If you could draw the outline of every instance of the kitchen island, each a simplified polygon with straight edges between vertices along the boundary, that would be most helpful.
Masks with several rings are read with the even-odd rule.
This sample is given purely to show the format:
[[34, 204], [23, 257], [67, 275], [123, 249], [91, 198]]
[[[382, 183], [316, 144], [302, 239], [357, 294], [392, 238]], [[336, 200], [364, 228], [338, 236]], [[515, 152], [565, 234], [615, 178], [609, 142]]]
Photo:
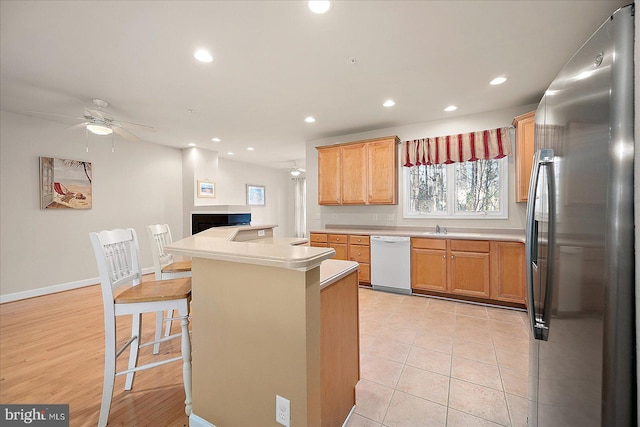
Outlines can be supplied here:
[[358, 264], [354, 262], [330, 260], [336, 254], [332, 248], [316, 248], [298, 245], [306, 239], [281, 238], [262, 236], [258, 240], [232, 241], [230, 237], [254, 232], [245, 227], [226, 227], [207, 230], [169, 245], [166, 250], [175, 254], [192, 257], [192, 325], [193, 411], [189, 421], [192, 426], [222, 426], [245, 425], [276, 426], [276, 394], [290, 400], [291, 426], [340, 426], [355, 404], [355, 385], [359, 379], [358, 322]]

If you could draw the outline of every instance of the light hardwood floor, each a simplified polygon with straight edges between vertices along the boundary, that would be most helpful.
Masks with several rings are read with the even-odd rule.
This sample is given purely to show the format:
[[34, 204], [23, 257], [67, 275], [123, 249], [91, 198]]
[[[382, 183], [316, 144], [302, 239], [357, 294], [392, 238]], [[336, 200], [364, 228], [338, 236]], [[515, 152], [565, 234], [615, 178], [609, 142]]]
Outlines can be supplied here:
[[[47, 404], [70, 404], [70, 426], [97, 426], [101, 398], [104, 363], [104, 330], [102, 300], [99, 285], [0, 305], [0, 403]], [[184, 394], [181, 363], [177, 362], [137, 373], [132, 391], [124, 391], [124, 376], [117, 376], [109, 419], [109, 426], [188, 426], [188, 418], [184, 412]], [[140, 363], [156, 358], [180, 355], [180, 339], [161, 344], [160, 356], [151, 355], [152, 346], [141, 349]], [[123, 343], [130, 334], [130, 316], [122, 316], [117, 319], [118, 343]], [[143, 342], [153, 338], [154, 314], [143, 315]], [[128, 359], [123, 353], [118, 362], [118, 370], [122, 369]], [[178, 332], [178, 322], [174, 322], [174, 333]]]

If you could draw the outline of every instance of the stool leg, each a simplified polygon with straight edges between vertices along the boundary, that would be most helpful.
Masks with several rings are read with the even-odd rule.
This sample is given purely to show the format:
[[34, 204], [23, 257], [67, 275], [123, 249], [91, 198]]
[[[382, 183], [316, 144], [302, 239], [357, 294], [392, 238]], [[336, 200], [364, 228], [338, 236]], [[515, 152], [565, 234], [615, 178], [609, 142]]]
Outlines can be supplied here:
[[191, 347], [189, 331], [188, 327], [189, 323], [188, 312], [188, 306], [186, 301], [179, 311], [181, 318], [181, 349], [183, 361], [183, 378], [185, 390], [185, 414], [190, 416], [192, 408], [192, 381], [191, 358]]
[[[141, 320], [142, 316], [140, 312], [132, 315], [132, 337], [137, 337], [130, 345], [130, 353], [129, 358], [128, 369], [132, 369], [137, 366], [139, 349], [141, 337]], [[132, 372], [127, 374], [126, 373], [125, 390], [132, 390], [135, 373], [136, 372]]]
[[[165, 331], [165, 337], [167, 337], [171, 335], [172, 324], [172, 320], [167, 320], [166, 322]], [[167, 314], [168, 319], [170, 319], [174, 317], [174, 310], [169, 310], [168, 309]]]
[[111, 317], [110, 321], [105, 320], [105, 363], [104, 368], [103, 391], [98, 426], [103, 427], [107, 425], [115, 380], [116, 366], [116, 346], [115, 323], [115, 318]]
[[163, 311], [160, 311], [156, 312], [156, 324], [154, 340], [156, 342], [153, 346], [153, 354], [159, 354], [160, 344], [158, 341], [161, 339], [162, 335], [162, 329], [164, 318], [164, 313]]

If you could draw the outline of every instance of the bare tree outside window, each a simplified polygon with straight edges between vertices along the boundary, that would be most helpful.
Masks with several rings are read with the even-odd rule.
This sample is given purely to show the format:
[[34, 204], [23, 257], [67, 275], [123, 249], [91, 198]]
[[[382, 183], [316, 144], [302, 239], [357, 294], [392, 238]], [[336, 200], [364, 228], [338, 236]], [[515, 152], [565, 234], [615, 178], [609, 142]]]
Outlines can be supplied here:
[[456, 164], [456, 211], [469, 212], [496, 212], [500, 210], [500, 180], [499, 165], [496, 160], [477, 160], [479, 161], [459, 163]]
[[419, 166], [411, 168], [409, 173], [410, 187], [410, 211], [416, 213], [424, 214], [443, 213], [447, 212], [447, 190], [446, 169], [445, 165], [433, 165], [431, 166]]
[[406, 199], [405, 214], [409, 217], [431, 216], [438, 217], [473, 217], [479, 215], [486, 215], [493, 218], [503, 218], [507, 215], [506, 200], [508, 188], [506, 183], [507, 159], [481, 160], [470, 162], [410, 167], [405, 174], [407, 195]]

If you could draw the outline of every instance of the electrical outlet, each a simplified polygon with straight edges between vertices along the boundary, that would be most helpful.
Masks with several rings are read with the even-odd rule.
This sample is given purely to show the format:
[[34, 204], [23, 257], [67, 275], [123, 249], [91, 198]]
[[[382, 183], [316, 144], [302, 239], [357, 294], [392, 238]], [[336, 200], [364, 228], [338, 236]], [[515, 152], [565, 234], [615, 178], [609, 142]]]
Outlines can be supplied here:
[[290, 401], [287, 399], [276, 394], [276, 422], [286, 427], [290, 427]]
[[258, 230], [257, 235], [258, 233], [258, 237], [261, 237], [265, 236], [265, 230]]
[[376, 214], [372, 214], [372, 217], [373, 221], [377, 221], [378, 219], [378, 215]]
[[387, 221], [394, 221], [395, 219], [395, 215], [393, 214], [388, 214], [387, 217]]

